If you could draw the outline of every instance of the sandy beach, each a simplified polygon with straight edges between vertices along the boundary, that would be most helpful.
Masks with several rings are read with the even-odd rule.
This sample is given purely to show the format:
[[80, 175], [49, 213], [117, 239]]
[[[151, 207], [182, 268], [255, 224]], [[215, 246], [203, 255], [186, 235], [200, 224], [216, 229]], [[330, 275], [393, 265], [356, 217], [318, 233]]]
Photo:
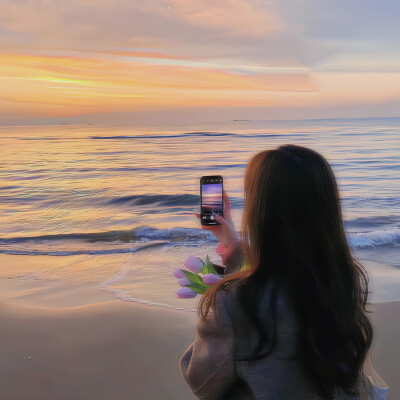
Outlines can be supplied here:
[[1, 399], [59, 400], [98, 399], [191, 399], [190, 392], [180, 378], [178, 360], [194, 333], [195, 313], [158, 308], [121, 301], [94, 286], [70, 284], [66, 282], [19, 280], [4, 280], [0, 281], [0, 314], [2, 322], [0, 330], [1, 352], [0, 377]]
[[[60, 400], [114, 399], [168, 399], [181, 400], [194, 398], [180, 377], [178, 362], [181, 355], [194, 338], [197, 315], [192, 312], [180, 311], [121, 301], [92, 284], [75, 284], [64, 280], [52, 281], [28, 279], [2, 279], [0, 281], [0, 317], [2, 321], [0, 330], [1, 352], [0, 377], [1, 399]], [[375, 304], [371, 306], [375, 335], [371, 356], [374, 367], [390, 387], [388, 400], [400, 399], [400, 384], [398, 378], [398, 364], [400, 357], [400, 347], [398, 341], [400, 334], [400, 301]]]

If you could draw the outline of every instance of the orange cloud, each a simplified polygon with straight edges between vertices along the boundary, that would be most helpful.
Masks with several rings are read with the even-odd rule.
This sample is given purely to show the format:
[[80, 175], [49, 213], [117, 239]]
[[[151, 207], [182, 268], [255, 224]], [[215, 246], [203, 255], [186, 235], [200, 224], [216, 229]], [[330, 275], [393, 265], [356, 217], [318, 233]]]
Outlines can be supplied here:
[[[273, 103], [273, 92], [307, 92], [317, 90], [310, 73], [300, 72], [297, 68], [291, 73], [284, 69], [278, 73], [274, 72], [242, 74], [215, 68], [202, 67], [201, 62], [192, 67], [184, 65], [188, 60], [165, 57], [157, 53], [152, 53], [150, 58], [140, 52], [121, 52], [107, 57], [100, 54], [89, 58], [72, 56], [43, 56], [23, 54], [0, 54], [0, 79], [3, 89], [0, 95], [3, 104], [10, 103], [6, 109], [16, 111], [20, 107], [25, 110], [30, 103], [36, 111], [42, 108], [44, 116], [49, 107], [65, 114], [88, 112], [119, 111], [156, 107], [199, 106], [260, 105]], [[157, 65], [158, 60], [174, 60], [171, 65]]]

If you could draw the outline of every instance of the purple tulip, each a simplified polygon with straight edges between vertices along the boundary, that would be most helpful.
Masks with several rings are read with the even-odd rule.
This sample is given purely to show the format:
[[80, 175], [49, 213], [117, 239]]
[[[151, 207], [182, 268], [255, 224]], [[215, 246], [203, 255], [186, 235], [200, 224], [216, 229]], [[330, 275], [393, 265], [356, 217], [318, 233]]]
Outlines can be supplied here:
[[197, 257], [192, 255], [189, 255], [186, 259], [184, 263], [185, 266], [190, 270], [195, 273], [199, 273], [201, 272], [203, 268], [203, 264], [201, 260]]
[[177, 297], [181, 299], [192, 298], [196, 297], [197, 293], [195, 291], [188, 287], [181, 287], [177, 292]]
[[175, 268], [173, 272], [174, 276], [179, 279], [185, 277], [185, 275], [182, 269], [178, 268]]
[[184, 277], [183, 277], [179, 279], [178, 278], [178, 282], [180, 286], [184, 286], [190, 284], [191, 284], [191, 283], [188, 278]]
[[204, 283], [209, 286], [213, 286], [214, 285], [222, 279], [222, 277], [212, 273], [208, 273], [210, 274], [205, 274], [203, 278]]

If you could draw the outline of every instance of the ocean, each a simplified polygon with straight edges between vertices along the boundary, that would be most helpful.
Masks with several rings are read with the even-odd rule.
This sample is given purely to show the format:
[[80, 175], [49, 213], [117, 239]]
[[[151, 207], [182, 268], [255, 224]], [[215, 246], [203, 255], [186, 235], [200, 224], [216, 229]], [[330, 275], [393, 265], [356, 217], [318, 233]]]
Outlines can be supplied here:
[[[221, 260], [214, 250], [218, 243], [210, 231], [203, 230], [194, 213], [199, 211], [199, 180], [202, 175], [221, 175], [232, 206], [232, 213], [236, 228], [240, 230], [243, 203], [243, 174], [249, 159], [259, 151], [290, 143], [309, 147], [321, 153], [331, 165], [338, 182], [347, 237], [356, 260], [372, 260], [385, 264], [385, 272], [390, 279], [400, 279], [400, 118], [370, 118], [285, 121], [262, 121], [240, 120], [197, 124], [164, 128], [144, 128], [92, 125], [0, 126], [0, 278], [5, 279], [65, 279], [75, 282], [92, 282], [121, 299], [156, 306], [194, 311], [199, 298], [180, 300], [175, 294], [179, 287], [172, 272], [175, 267], [183, 267], [183, 262], [190, 253], [204, 259], [207, 253], [216, 264]], [[373, 301], [388, 300], [384, 293], [376, 293]]]

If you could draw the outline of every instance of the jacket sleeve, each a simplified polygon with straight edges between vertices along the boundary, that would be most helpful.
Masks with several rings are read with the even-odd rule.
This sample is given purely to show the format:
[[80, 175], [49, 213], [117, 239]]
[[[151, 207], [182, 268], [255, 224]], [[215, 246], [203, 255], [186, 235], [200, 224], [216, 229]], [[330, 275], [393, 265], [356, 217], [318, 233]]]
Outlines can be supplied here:
[[236, 380], [235, 359], [235, 342], [232, 321], [227, 309], [226, 302], [227, 291], [219, 290], [216, 296], [217, 311], [218, 319], [212, 309], [208, 314], [205, 321], [199, 319], [196, 328], [196, 334], [194, 342], [190, 345], [181, 357], [179, 361], [180, 372], [184, 380], [194, 395], [201, 400], [219, 400], [233, 384]]

